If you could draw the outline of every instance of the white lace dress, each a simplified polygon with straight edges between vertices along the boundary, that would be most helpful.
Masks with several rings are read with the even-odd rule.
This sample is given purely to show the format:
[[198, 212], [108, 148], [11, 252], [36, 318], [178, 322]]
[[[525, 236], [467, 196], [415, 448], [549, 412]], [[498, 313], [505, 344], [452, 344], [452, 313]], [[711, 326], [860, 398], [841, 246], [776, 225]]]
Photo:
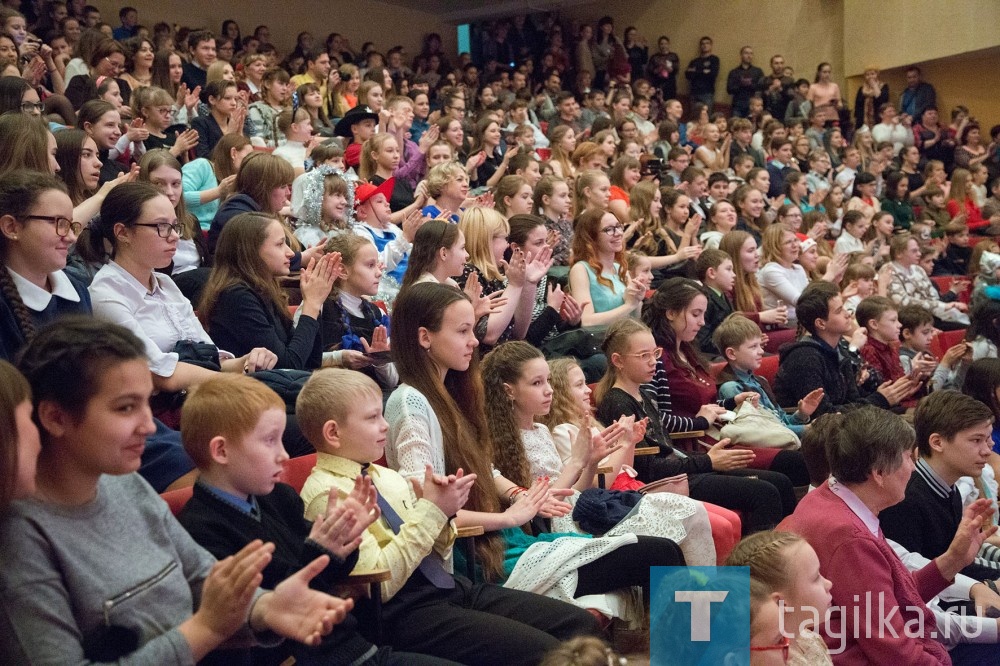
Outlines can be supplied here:
[[[508, 580], [504, 583], [505, 587], [537, 593], [585, 608], [594, 608], [608, 616], [621, 618], [634, 623], [642, 614], [642, 605], [635, 590], [624, 590], [602, 595], [574, 596], [577, 585], [577, 569], [625, 545], [638, 542], [634, 534], [623, 534], [613, 537], [586, 539], [569, 537], [533, 544], [520, 557]], [[387, 464], [405, 477], [423, 478], [425, 466], [430, 464], [435, 473], [445, 474], [444, 442], [439, 422], [426, 398], [414, 388], [402, 383], [391, 395], [386, 405], [385, 414], [389, 427], [386, 455]], [[561, 531], [580, 533], [577, 528]]]
[[[604, 536], [631, 534], [667, 538], [678, 544], [684, 554], [686, 563], [693, 566], [714, 566], [716, 562], [716, 552], [707, 511], [702, 503], [684, 496], [671, 493], [652, 493], [645, 496], [631, 513]], [[532, 477], [544, 476], [557, 477], [569, 456], [569, 447], [579, 429], [571, 424], [562, 424], [556, 429], [563, 428], [563, 434], [573, 434], [566, 441], [566, 459], [561, 458], [554, 439], [547, 427], [541, 424], [535, 424], [534, 430], [521, 430], [522, 438]], [[567, 523], [573, 526], [573, 531], [580, 531], [569, 516], [553, 519], [553, 530], [566, 531]], [[570, 500], [575, 502], [576, 494]]]

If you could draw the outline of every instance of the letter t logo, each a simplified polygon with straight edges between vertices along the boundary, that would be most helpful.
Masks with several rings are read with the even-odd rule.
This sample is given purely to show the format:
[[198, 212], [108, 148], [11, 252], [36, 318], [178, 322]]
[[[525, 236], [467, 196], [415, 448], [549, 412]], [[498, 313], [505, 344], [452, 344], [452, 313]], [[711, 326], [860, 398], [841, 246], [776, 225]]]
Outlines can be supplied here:
[[712, 602], [723, 602], [728, 595], [728, 591], [675, 591], [674, 598], [675, 602], [691, 602], [691, 642], [706, 642], [711, 641], [711, 629], [710, 625], [711, 615], [710, 607]]

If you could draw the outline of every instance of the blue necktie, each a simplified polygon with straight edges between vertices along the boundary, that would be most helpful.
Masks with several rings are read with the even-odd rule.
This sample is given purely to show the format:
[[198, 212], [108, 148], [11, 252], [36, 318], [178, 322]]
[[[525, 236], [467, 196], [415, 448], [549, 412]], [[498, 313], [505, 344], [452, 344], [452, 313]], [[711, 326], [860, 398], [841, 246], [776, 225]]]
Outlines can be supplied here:
[[[417, 567], [435, 587], [442, 589], [453, 589], [455, 585], [454, 577], [446, 570], [443, 559], [433, 548]], [[404, 521], [383, 496], [381, 492], [377, 492], [376, 502], [384, 518], [395, 534], [398, 534]], [[367, 475], [367, 466], [361, 470], [363, 475]]]

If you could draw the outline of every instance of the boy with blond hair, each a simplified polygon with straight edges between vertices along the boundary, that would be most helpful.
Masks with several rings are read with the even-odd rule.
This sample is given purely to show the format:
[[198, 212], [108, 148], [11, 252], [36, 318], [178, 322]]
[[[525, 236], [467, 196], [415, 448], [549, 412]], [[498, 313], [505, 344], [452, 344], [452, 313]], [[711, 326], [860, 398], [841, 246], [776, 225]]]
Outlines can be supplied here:
[[[595, 633], [597, 623], [584, 610], [543, 596], [471, 581], [451, 572], [451, 553], [456, 533], [452, 520], [466, 501], [476, 475], [435, 475], [427, 465], [422, 485], [414, 480], [412, 485], [397, 472], [372, 463], [383, 456], [389, 426], [382, 415], [382, 395], [378, 385], [362, 373], [341, 369], [324, 369], [313, 374], [299, 394], [295, 410], [301, 429], [318, 451], [317, 463], [301, 492], [308, 518], [326, 512], [329, 498], [350, 493], [359, 474], [370, 478], [377, 492], [381, 517], [366, 528], [359, 547], [358, 570], [389, 569], [393, 577], [382, 584], [384, 636], [391, 646], [471, 664], [534, 664], [561, 641], [582, 633]], [[363, 601], [358, 608], [361, 615], [372, 610]]]
[[[190, 500], [177, 518], [198, 543], [220, 560], [234, 554], [256, 539], [275, 544], [275, 550], [262, 576], [265, 584], [273, 587], [306, 564], [325, 553], [331, 562], [310, 584], [317, 589], [330, 590], [345, 579], [357, 562], [357, 547], [365, 528], [379, 516], [371, 481], [358, 476], [345, 500], [338, 502], [335, 496], [313, 524], [303, 519], [303, 504], [293, 488], [277, 481], [288, 458], [281, 440], [286, 418], [285, 401], [264, 383], [245, 376], [222, 373], [201, 385], [187, 397], [181, 416], [181, 434], [186, 450], [201, 471]], [[423, 656], [394, 653], [388, 648], [379, 649], [359, 634], [357, 619], [349, 614], [319, 646], [313, 648], [289, 642], [275, 649], [256, 648], [236, 654], [230, 650], [212, 655], [217, 663], [279, 664], [291, 655], [299, 662], [338, 665], [378, 663], [383, 664], [442, 663], [438, 661], [413, 661]]]
[[727, 365], [720, 375], [718, 395], [720, 400], [733, 399], [741, 393], [752, 392], [760, 396], [758, 406], [769, 410], [785, 425], [797, 435], [801, 436], [823, 397], [823, 388], [816, 388], [799, 401], [797, 411], [793, 414], [787, 414], [781, 409], [767, 380], [754, 374], [763, 359], [762, 333], [757, 324], [741, 314], [735, 313], [728, 316], [714, 331], [713, 342], [727, 361]]

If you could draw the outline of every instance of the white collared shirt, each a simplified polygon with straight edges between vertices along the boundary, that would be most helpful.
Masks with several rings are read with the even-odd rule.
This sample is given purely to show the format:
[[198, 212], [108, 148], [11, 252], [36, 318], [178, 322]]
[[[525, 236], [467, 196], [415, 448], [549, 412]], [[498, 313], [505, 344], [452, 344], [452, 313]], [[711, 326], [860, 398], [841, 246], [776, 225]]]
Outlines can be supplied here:
[[879, 519], [855, 493], [831, 476], [828, 482], [831, 491], [843, 500], [846, 505], [858, 516], [873, 535], [879, 537], [880, 526]]
[[169, 277], [153, 272], [152, 291], [112, 260], [100, 269], [89, 288], [95, 316], [123, 326], [138, 336], [145, 346], [148, 365], [153, 373], [162, 377], [173, 376], [179, 356], [171, 351], [179, 340], [189, 340], [212, 343], [211, 339], [195, 315], [192, 305]]
[[49, 305], [54, 296], [70, 302], [79, 303], [81, 299], [79, 294], [68, 276], [61, 270], [49, 274], [49, 283], [52, 289], [48, 291], [36, 285], [9, 268], [7, 268], [23, 303], [30, 309], [37, 312], [43, 312]]

